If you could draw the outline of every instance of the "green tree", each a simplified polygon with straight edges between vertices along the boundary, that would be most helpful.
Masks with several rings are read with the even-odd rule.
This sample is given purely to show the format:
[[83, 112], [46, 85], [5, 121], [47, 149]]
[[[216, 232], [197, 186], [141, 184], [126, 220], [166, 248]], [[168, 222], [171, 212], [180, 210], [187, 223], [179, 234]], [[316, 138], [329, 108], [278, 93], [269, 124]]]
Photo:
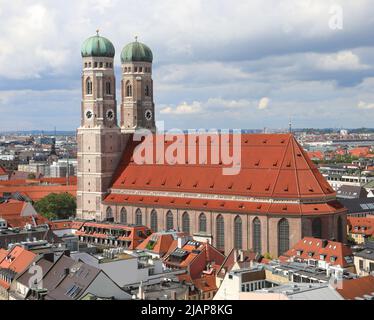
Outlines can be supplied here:
[[273, 258], [270, 253], [266, 252], [263, 257], [266, 259], [271, 260], [273, 260]]
[[75, 215], [76, 207], [76, 198], [68, 193], [60, 193], [62, 194], [51, 193], [45, 197], [35, 203], [35, 207], [36, 211], [48, 219], [66, 219], [70, 217]]

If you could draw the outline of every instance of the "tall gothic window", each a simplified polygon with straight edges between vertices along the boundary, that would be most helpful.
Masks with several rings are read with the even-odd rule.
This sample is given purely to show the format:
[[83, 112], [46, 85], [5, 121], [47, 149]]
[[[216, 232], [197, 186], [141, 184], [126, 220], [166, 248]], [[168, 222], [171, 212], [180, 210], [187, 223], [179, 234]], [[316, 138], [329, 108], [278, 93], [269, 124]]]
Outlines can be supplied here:
[[170, 230], [174, 229], [173, 215], [171, 211], [168, 211], [166, 215], [166, 230]]
[[106, 93], [107, 95], [111, 95], [111, 82], [109, 81], [107, 81], [105, 85], [106, 85]]
[[188, 234], [190, 234], [190, 218], [188, 213], [186, 212], [185, 211], [182, 217], [182, 231]]
[[242, 249], [242, 218], [241, 220], [240, 216], [237, 216], [234, 221], [234, 248], [237, 249]]
[[207, 232], [207, 221], [206, 217], [204, 213], [201, 213], [199, 217], [199, 232]]
[[142, 225], [142, 213], [140, 209], [139, 208], [136, 210], [135, 217], [135, 224], [138, 225]]
[[126, 85], [126, 95], [127, 97], [131, 97], [132, 95], [132, 87], [130, 82], [127, 82]]
[[261, 254], [262, 253], [261, 238], [261, 223], [259, 219], [259, 218], [256, 217], [253, 221], [252, 224], [252, 229], [253, 250], [256, 252]]
[[225, 238], [224, 225], [224, 219], [222, 215], [219, 215], [216, 219], [216, 245], [218, 250], [223, 251], [224, 251]]
[[337, 220], [337, 230], [338, 242], [342, 242], [343, 240], [343, 225], [342, 218], [339, 216]]
[[146, 85], [145, 90], [145, 96], [150, 96], [150, 90], [148, 85]]
[[125, 208], [122, 208], [120, 212], [120, 223], [125, 224], [127, 223], [127, 212]]
[[108, 219], [113, 218], [113, 212], [111, 207], [108, 207], [106, 211], [106, 218]]
[[157, 232], [158, 230], [158, 223], [157, 214], [156, 210], [152, 210], [151, 215], [151, 229], [153, 232]]
[[283, 218], [278, 223], [278, 256], [282, 255], [285, 252], [289, 250], [289, 224], [287, 219]]
[[312, 236], [315, 238], [322, 238], [322, 227], [321, 218], [314, 218], [312, 222]]
[[89, 77], [86, 81], [86, 93], [87, 95], [91, 95], [92, 93], [92, 81]]

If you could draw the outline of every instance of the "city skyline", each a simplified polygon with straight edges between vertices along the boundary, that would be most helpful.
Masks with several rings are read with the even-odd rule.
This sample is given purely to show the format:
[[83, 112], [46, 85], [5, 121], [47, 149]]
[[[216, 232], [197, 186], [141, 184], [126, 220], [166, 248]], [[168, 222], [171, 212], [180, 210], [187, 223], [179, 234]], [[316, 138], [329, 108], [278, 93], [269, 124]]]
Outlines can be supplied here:
[[[0, 120], [2, 130], [51, 130], [56, 126], [61, 130], [74, 130], [78, 125], [80, 105], [80, 47], [85, 38], [99, 28], [101, 34], [112, 41], [116, 49], [115, 66], [116, 78], [120, 78], [120, 64], [119, 57], [122, 47], [136, 36], [149, 45], [154, 53], [155, 109], [157, 119], [165, 121], [166, 128], [176, 127], [183, 129], [206, 127], [231, 128], [287, 128], [290, 116], [295, 127], [338, 128], [370, 127], [374, 110], [373, 79], [374, 69], [373, 50], [374, 42], [370, 34], [372, 26], [370, 2], [362, 0], [353, 4], [343, 0], [319, 2], [303, 1], [283, 1], [281, 5], [272, 0], [266, 4], [259, 1], [239, 2], [233, 7], [227, 3], [192, 1], [187, 9], [182, 3], [166, 1], [151, 2], [145, 1], [140, 15], [137, 7], [117, 1], [91, 1], [86, 4], [70, 2], [63, 6], [41, 1], [20, 1], [0, 7], [1, 25], [3, 32], [0, 54], [0, 109], [7, 117]], [[341, 14], [342, 26], [334, 29], [329, 24], [336, 14]], [[248, 20], [248, 11], [253, 14]], [[23, 11], [17, 10], [22, 5]]]

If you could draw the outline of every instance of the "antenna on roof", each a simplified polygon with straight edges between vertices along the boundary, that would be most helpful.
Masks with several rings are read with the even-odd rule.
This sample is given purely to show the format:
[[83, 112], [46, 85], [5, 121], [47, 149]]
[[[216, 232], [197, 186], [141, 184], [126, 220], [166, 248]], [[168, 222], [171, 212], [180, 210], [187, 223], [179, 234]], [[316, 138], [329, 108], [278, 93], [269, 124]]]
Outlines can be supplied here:
[[289, 133], [292, 134], [292, 124], [291, 117], [289, 117]]

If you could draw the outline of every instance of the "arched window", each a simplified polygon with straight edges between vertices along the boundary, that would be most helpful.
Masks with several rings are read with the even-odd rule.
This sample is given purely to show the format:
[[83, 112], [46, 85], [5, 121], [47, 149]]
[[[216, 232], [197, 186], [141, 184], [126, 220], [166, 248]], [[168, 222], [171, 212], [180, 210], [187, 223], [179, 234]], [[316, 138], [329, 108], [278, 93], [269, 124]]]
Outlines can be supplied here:
[[148, 85], [146, 85], [145, 88], [145, 96], [150, 96], [150, 90]]
[[182, 217], [182, 231], [188, 234], [190, 234], [190, 218], [188, 213], [186, 212], [185, 211]]
[[171, 211], [168, 211], [166, 215], [166, 230], [170, 230], [174, 229], [173, 215]]
[[122, 208], [120, 212], [120, 223], [125, 224], [127, 223], [127, 212], [125, 208]]
[[92, 80], [89, 78], [87, 78], [86, 83], [86, 93], [87, 95], [91, 95], [92, 93]]
[[142, 213], [140, 209], [139, 208], [136, 210], [135, 219], [135, 224], [138, 225], [142, 225]]
[[224, 227], [224, 219], [222, 215], [219, 215], [216, 219], [216, 246], [218, 250], [223, 251], [224, 251], [225, 236]]
[[126, 85], [126, 95], [127, 97], [131, 97], [132, 95], [132, 87], [130, 82], [127, 82]]
[[108, 219], [113, 218], [113, 212], [111, 207], [107, 207], [106, 214], [106, 218]]
[[153, 232], [157, 232], [158, 230], [158, 223], [157, 214], [156, 210], [152, 210], [151, 215], [151, 229]]
[[107, 81], [105, 85], [106, 85], [106, 93], [107, 95], [111, 95], [111, 82], [109, 81]]
[[343, 242], [343, 224], [341, 216], [339, 216], [337, 220], [337, 232], [338, 242]]
[[281, 219], [278, 223], [278, 256], [282, 255], [285, 252], [289, 250], [289, 224], [287, 219]]
[[84, 63], [84, 67], [87, 68], [88, 64], [86, 63], [88, 62]]
[[322, 238], [322, 227], [321, 218], [314, 218], [312, 222], [312, 236], [315, 238]]
[[199, 217], [199, 232], [205, 232], [203, 233], [207, 232], [207, 221], [206, 217], [204, 213], [201, 213]]
[[98, 63], [96, 62], [94, 62], [94, 68], [97, 68], [98, 67]]
[[237, 216], [234, 221], [234, 248], [237, 249], [242, 249], [242, 218], [241, 220], [240, 216]]
[[261, 221], [257, 217], [253, 220], [252, 225], [252, 230], [253, 250], [256, 252], [261, 254], [262, 253], [261, 236]]

